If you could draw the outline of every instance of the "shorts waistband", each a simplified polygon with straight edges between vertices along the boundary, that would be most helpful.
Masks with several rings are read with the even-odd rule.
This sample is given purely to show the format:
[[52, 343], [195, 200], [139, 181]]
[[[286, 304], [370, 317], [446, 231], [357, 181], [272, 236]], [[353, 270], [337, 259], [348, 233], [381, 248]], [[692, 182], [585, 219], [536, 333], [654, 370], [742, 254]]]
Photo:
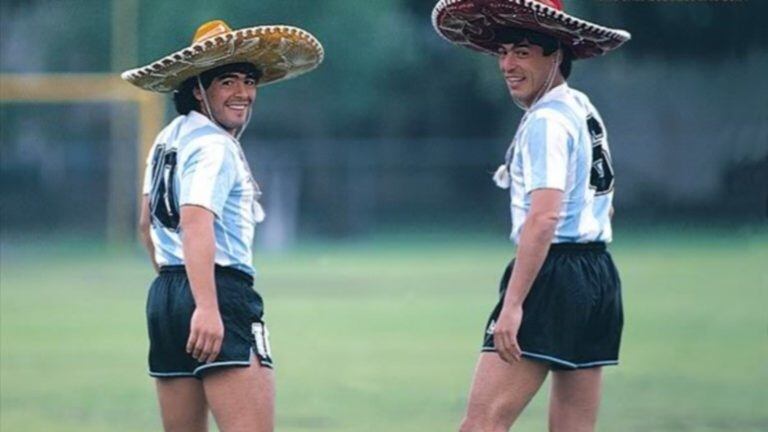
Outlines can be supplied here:
[[573, 251], [603, 251], [607, 250], [606, 242], [589, 242], [587, 243], [553, 243], [550, 247], [550, 251], [554, 252]]
[[[215, 265], [215, 274], [224, 274], [236, 277], [253, 285], [254, 277], [249, 274], [233, 267]], [[184, 265], [167, 265], [165, 266], [161, 266], [159, 272], [169, 274], [186, 274], [186, 269]]]

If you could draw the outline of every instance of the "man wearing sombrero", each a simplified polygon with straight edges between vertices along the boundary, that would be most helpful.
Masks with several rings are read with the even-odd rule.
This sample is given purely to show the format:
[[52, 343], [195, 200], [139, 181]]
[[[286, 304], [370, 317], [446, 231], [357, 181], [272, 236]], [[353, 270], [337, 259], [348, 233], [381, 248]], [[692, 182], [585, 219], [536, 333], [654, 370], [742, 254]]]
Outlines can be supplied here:
[[221, 431], [273, 431], [274, 382], [268, 332], [263, 320], [263, 299], [253, 289], [252, 243], [255, 225], [266, 217], [258, 201], [260, 193], [238, 140], [249, 122], [257, 87], [298, 76], [317, 67], [323, 58], [323, 47], [310, 33], [291, 26], [259, 26], [232, 31], [222, 20], [202, 24], [194, 36], [192, 45], [141, 68], [123, 72], [123, 79], [145, 90], [172, 93], [178, 116], [159, 133], [148, 158], [144, 183], [140, 227], [142, 238], [159, 273], [148, 293], [147, 316], [150, 343], [149, 374], [155, 378], [165, 431], [206, 431], [209, 407]]
[[511, 191], [512, 238], [517, 244], [517, 254], [502, 276], [499, 302], [490, 316], [461, 432], [492, 432], [507, 431], [552, 370], [549, 431], [594, 431], [600, 398], [602, 366], [617, 364], [623, 319], [619, 276], [605, 245], [612, 239], [611, 220], [613, 189], [613, 171], [604, 122], [586, 95], [567, 86], [572, 60], [588, 58], [607, 53], [631, 38], [627, 32], [599, 26], [565, 14], [561, 0], [441, 0], [434, 8], [432, 18], [436, 31], [450, 42], [497, 56], [499, 67], [512, 98], [525, 112], [505, 159], [494, 178], [498, 185]]

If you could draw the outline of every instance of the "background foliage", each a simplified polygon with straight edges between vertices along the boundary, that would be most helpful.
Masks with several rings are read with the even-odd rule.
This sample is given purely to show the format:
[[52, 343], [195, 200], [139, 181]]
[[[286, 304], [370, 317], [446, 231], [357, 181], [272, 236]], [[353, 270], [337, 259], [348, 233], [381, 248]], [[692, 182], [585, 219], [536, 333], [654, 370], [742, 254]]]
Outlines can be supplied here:
[[[453, 47], [435, 34], [430, 22], [431, 0], [312, 1], [292, 0], [254, 2], [241, 0], [137, 2], [138, 64], [145, 64], [187, 44], [198, 24], [213, 18], [226, 19], [234, 28], [267, 23], [287, 23], [311, 30], [325, 45], [326, 61], [315, 73], [260, 91], [254, 120], [244, 139], [248, 155], [266, 194], [267, 210], [290, 219], [288, 237], [306, 234], [335, 236], [371, 233], [385, 226], [420, 224], [438, 217], [453, 225], [473, 222], [494, 230], [506, 225], [505, 199], [488, 180], [513, 134], [520, 114], [507, 95], [493, 58]], [[756, 1], [679, 1], [566, 1], [569, 11], [606, 25], [630, 29], [634, 38], [624, 48], [603, 58], [577, 63], [570, 84], [588, 93], [607, 121], [618, 179], [617, 207], [625, 221], [643, 220], [754, 221], [765, 216], [768, 184], [768, 106], [765, 76], [768, 71], [768, 38], [761, 20], [768, 11], [768, 4]], [[0, 105], [2, 204], [6, 226], [10, 233], [57, 229], [103, 233], [110, 157], [128, 159], [131, 155], [115, 154], [115, 145], [136, 150], [132, 141], [109, 146], [110, 109], [102, 104], [32, 105], [4, 104]], [[103, 0], [7, 1], [0, 6], [0, 72], [110, 72], [111, 3]], [[122, 123], [136, 124], [133, 113], [123, 110]], [[284, 232], [268, 223], [266, 231]], [[271, 194], [291, 198], [270, 201]]]

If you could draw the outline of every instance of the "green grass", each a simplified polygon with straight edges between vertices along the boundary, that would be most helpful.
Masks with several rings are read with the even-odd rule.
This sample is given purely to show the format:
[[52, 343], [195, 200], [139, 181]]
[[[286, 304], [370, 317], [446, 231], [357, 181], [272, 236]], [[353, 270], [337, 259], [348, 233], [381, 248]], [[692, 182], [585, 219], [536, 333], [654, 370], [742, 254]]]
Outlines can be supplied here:
[[[293, 252], [255, 257], [261, 273], [256, 286], [265, 298], [278, 379], [277, 430], [283, 432], [315, 431], [352, 432], [427, 432], [456, 430], [461, 418], [485, 320], [495, 301], [497, 279], [512, 251], [505, 241], [466, 237], [460, 240], [401, 238], [345, 244], [311, 244]], [[626, 319], [621, 366], [607, 369], [599, 431], [768, 431], [768, 312], [768, 231], [694, 231], [666, 229], [619, 233], [612, 249], [623, 278]], [[142, 255], [133, 250], [111, 250], [71, 242], [46, 246], [3, 247], [0, 271], [0, 427], [1, 431], [144, 431], [161, 429], [151, 380], [146, 374], [146, 341], [143, 312], [146, 290], [152, 276]], [[519, 420], [516, 431], [546, 431], [546, 387]]]

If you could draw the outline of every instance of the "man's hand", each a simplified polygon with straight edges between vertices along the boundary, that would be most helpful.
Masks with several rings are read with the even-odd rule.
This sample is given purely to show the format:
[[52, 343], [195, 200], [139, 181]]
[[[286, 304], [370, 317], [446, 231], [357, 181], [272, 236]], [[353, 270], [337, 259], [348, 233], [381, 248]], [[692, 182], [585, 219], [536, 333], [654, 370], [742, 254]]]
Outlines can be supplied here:
[[190, 334], [186, 348], [187, 353], [200, 362], [205, 363], [210, 363], [216, 359], [220, 351], [224, 335], [224, 326], [218, 309], [208, 309], [196, 308], [192, 316], [190, 324]]
[[493, 339], [496, 349], [500, 357], [505, 361], [511, 364], [520, 360], [522, 355], [521, 349], [517, 342], [517, 336], [523, 316], [522, 305], [505, 304], [500, 313], [494, 329]]

